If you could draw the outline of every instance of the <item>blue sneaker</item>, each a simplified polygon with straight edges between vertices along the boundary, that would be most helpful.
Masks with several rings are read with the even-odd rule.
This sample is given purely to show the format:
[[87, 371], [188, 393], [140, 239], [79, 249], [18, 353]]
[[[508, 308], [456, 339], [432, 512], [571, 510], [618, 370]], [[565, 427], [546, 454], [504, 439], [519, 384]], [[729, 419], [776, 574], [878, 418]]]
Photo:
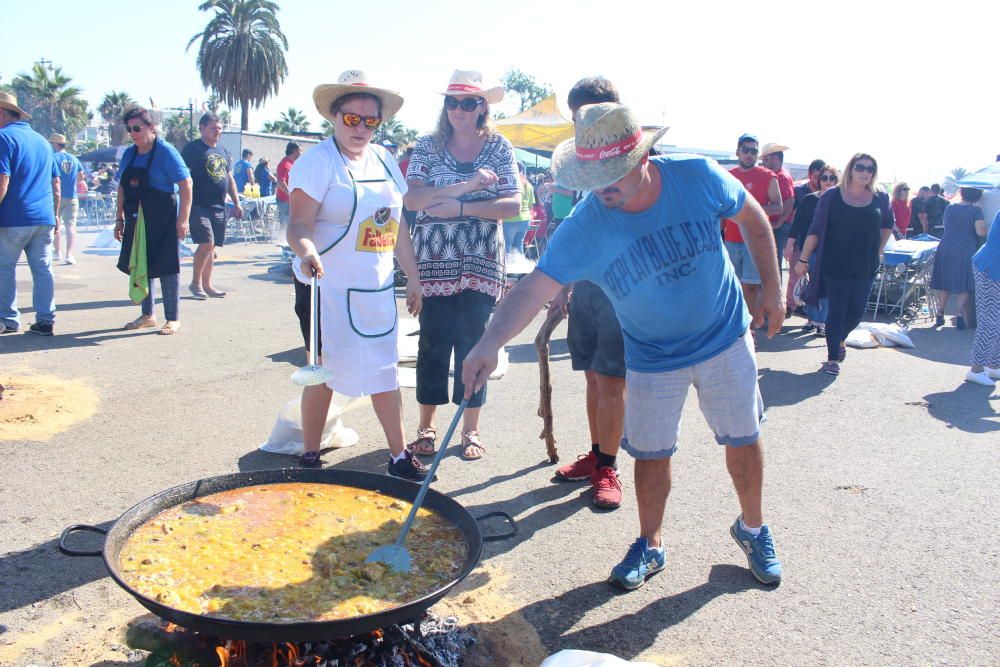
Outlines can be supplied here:
[[736, 542], [747, 555], [749, 569], [755, 578], [763, 584], [779, 584], [782, 576], [782, 566], [776, 555], [772, 536], [767, 525], [762, 525], [759, 533], [756, 537], [741, 527], [741, 517], [738, 517], [729, 531]]
[[646, 537], [639, 537], [630, 547], [623, 561], [614, 567], [609, 578], [610, 582], [626, 590], [633, 590], [642, 586], [648, 578], [665, 567], [665, 549], [649, 547]]

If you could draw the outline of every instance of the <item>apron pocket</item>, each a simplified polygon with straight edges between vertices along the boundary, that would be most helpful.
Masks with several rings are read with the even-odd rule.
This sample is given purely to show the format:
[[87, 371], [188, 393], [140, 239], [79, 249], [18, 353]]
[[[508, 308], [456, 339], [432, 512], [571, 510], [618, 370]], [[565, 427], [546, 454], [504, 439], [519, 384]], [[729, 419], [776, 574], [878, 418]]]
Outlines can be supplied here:
[[394, 286], [392, 282], [384, 288], [372, 290], [347, 288], [347, 306], [350, 325], [354, 332], [365, 338], [374, 338], [388, 335], [395, 329], [397, 316], [395, 296], [393, 290]]

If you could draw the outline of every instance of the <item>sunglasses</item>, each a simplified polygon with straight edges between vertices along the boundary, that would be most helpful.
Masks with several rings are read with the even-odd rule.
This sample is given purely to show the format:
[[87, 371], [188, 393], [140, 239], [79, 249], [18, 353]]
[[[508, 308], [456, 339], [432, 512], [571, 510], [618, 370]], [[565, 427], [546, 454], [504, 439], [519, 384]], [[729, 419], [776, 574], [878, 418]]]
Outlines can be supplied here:
[[865, 165], [857, 163], [853, 166], [853, 170], [857, 172], [865, 172], [874, 174], [877, 168], [873, 165]]
[[137, 133], [144, 129], [144, 125], [125, 125], [126, 132]]
[[377, 129], [381, 125], [382, 119], [378, 117], [364, 116], [357, 114], [345, 112], [341, 112], [343, 123], [348, 127], [354, 128], [363, 122], [366, 129], [373, 130]]
[[827, 175], [822, 175], [819, 180], [825, 182], [834, 182], [834, 184], [838, 180], [836, 176], [829, 174], [825, 174]]
[[744, 147], [740, 147], [738, 152], [748, 155], [757, 155], [760, 151], [756, 148]]
[[459, 108], [463, 111], [468, 112], [472, 112], [476, 110], [479, 105], [483, 104], [485, 100], [479, 97], [473, 98], [465, 98], [460, 101], [454, 97], [450, 96], [446, 96], [444, 102], [446, 109], [453, 110]]

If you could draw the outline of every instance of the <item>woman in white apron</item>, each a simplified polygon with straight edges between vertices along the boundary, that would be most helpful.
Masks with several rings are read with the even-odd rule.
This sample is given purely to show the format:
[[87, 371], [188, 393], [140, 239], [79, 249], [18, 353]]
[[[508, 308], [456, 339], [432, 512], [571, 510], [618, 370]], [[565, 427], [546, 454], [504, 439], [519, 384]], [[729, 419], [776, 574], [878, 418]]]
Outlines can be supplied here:
[[409, 233], [401, 212], [406, 184], [394, 160], [382, 147], [369, 143], [379, 123], [395, 114], [404, 102], [396, 92], [370, 86], [364, 73], [353, 69], [341, 75], [337, 84], [318, 85], [313, 94], [318, 112], [334, 124], [334, 135], [305, 153], [296, 161], [289, 178], [291, 218], [286, 238], [298, 257], [293, 265], [299, 280], [308, 282], [313, 271], [318, 277], [321, 320], [322, 364], [334, 373], [329, 384], [304, 389], [302, 400], [303, 430], [306, 451], [300, 462], [305, 467], [321, 467], [318, 450], [333, 391], [349, 396], [369, 395], [390, 447], [388, 474], [418, 482], [426, 476], [426, 469], [405, 450], [401, 400], [397, 377], [397, 321], [393, 277], [395, 256], [408, 278], [407, 309], [416, 316], [421, 308], [420, 282]]

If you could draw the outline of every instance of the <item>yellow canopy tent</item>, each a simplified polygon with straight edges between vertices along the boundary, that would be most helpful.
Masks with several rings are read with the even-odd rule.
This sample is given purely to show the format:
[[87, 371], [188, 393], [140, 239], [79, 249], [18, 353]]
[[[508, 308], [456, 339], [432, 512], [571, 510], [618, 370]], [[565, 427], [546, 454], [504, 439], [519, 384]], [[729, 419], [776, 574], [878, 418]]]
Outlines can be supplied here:
[[510, 140], [515, 147], [539, 149], [551, 151], [561, 142], [574, 136], [574, 127], [572, 122], [564, 117], [557, 106], [555, 94], [553, 94], [526, 110], [514, 116], [495, 121], [497, 131]]

